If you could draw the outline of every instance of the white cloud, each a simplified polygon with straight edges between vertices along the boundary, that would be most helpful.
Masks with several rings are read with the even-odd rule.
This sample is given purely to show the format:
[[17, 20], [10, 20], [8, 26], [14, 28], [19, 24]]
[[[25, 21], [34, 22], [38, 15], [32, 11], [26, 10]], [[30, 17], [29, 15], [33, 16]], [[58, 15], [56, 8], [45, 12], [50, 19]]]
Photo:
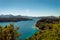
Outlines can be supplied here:
[[13, 15], [17, 15], [30, 16], [50, 16], [54, 15], [52, 16], [56, 15], [54, 16], [59, 15], [57, 14], [53, 11], [49, 11], [45, 10], [46, 11], [34, 11], [33, 9], [33, 11], [30, 9], [23, 9], [25, 10], [21, 9], [8, 9], [4, 10], [0, 10], [0, 16], [2, 14], [7, 15], [11, 14]]

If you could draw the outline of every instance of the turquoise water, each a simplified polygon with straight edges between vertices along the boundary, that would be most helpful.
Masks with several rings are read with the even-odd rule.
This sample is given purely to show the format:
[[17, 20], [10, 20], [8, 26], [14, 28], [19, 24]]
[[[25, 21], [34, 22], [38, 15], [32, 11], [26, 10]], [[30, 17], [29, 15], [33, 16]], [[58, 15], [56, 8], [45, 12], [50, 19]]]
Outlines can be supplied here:
[[[21, 40], [23, 40], [28, 37], [32, 36], [34, 33], [38, 31], [35, 27], [35, 23], [36, 23], [38, 19], [34, 19], [31, 21], [25, 21], [13, 22], [14, 23], [14, 27], [18, 26], [20, 29], [17, 31], [22, 35], [20, 36]], [[4, 26], [7, 25], [8, 25], [12, 22], [1, 22], [0, 25]]]

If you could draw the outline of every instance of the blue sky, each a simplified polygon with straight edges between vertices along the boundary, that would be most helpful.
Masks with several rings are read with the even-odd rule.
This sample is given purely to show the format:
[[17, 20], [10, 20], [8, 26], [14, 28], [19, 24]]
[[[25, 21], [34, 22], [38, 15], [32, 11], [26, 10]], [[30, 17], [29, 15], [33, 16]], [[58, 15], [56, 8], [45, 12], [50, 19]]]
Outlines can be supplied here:
[[32, 16], [59, 16], [60, 14], [60, 0], [0, 0], [0, 15], [4, 14], [5, 15], [10, 15], [8, 14], [17, 15]]

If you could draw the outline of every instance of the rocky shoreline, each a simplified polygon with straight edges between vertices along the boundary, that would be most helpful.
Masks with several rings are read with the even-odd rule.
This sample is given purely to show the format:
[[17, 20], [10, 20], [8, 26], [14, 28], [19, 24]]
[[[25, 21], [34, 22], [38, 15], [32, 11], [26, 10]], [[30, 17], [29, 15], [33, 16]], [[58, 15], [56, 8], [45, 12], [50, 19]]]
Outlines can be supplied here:
[[47, 18], [42, 18], [39, 20], [37, 22], [35, 26], [39, 29], [41, 29], [39, 30], [46, 28], [44, 27], [49, 26], [46, 24], [54, 24], [58, 23], [60, 19], [59, 18], [55, 18], [51, 17], [52, 18], [45, 17]]

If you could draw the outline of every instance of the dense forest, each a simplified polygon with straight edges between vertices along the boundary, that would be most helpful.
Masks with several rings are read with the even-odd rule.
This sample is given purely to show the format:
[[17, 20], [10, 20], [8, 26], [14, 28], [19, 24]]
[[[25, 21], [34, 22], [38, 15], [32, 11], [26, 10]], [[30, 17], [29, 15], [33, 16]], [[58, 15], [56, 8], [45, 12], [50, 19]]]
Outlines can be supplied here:
[[60, 16], [56, 18], [51, 18], [53, 17], [49, 18], [45, 18], [38, 20], [35, 26], [37, 26], [35, 27], [39, 29], [39, 32], [37, 32], [32, 36], [26, 39], [27, 40], [60, 40]]

